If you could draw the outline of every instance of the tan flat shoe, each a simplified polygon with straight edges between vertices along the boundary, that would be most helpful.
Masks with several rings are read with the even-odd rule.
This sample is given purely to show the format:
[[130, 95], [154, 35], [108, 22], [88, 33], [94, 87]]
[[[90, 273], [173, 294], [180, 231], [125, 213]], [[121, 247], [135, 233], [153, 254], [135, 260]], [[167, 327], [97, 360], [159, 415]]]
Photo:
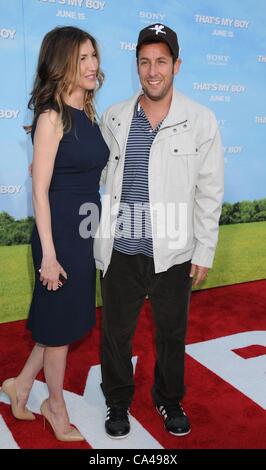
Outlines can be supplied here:
[[61, 433], [61, 434], [56, 432], [52, 423], [49, 410], [48, 407], [47, 399], [46, 398], [41, 405], [40, 410], [44, 418], [44, 427], [45, 425], [45, 420], [47, 420], [51, 427], [57, 440], [67, 442], [73, 442], [82, 441], [86, 440], [84, 438], [77, 429], [72, 426], [70, 431], [66, 433]]
[[22, 420], [35, 420], [35, 417], [33, 413], [29, 411], [25, 406], [25, 410], [18, 408], [18, 402], [16, 388], [15, 384], [15, 380], [14, 378], [10, 378], [10, 379], [5, 380], [2, 384], [1, 390], [8, 396], [10, 400], [11, 408], [13, 414], [15, 418]]

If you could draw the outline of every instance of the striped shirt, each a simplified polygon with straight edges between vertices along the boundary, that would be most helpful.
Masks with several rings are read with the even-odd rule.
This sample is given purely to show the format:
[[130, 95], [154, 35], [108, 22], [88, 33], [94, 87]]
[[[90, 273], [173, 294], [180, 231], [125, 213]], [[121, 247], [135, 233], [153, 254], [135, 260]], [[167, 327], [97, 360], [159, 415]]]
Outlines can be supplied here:
[[132, 120], [127, 142], [121, 199], [116, 227], [114, 245], [114, 249], [125, 254], [134, 255], [140, 253], [153, 258], [153, 249], [151, 225], [149, 197], [149, 191], [148, 174], [150, 149], [155, 137], [161, 126], [162, 121], [153, 130], [139, 102], [137, 102]]

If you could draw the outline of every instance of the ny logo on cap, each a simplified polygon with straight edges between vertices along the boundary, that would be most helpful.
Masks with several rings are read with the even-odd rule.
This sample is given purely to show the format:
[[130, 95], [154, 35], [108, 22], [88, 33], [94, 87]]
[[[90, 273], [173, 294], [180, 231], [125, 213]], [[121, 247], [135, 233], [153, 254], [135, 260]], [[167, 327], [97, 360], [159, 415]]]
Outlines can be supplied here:
[[160, 34], [158, 33], [166, 34], [166, 32], [161, 30], [165, 29], [164, 28], [164, 25], [160, 25], [156, 24], [153, 28], [149, 28], [150, 30], [154, 30], [156, 35]]

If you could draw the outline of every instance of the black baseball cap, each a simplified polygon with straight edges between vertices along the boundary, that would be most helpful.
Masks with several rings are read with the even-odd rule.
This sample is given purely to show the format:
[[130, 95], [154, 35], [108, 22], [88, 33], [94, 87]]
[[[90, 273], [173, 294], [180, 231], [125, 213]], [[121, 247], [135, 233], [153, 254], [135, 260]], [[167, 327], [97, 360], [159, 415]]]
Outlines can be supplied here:
[[142, 44], [152, 42], [162, 42], [166, 43], [169, 47], [175, 59], [179, 57], [179, 46], [177, 36], [173, 30], [168, 27], [164, 25], [159, 23], [160, 24], [154, 24], [144, 28], [140, 31], [137, 43], [136, 52], [138, 58], [139, 49]]

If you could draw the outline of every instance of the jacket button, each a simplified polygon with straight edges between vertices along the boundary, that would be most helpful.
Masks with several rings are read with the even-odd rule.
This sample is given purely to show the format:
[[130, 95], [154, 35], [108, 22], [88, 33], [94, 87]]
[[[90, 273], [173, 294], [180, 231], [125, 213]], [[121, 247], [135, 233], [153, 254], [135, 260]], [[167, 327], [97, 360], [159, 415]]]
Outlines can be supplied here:
[[118, 126], [120, 126], [120, 123], [118, 123]]
[[187, 126], [187, 124], [184, 124], [183, 127], [186, 128]]
[[178, 151], [178, 149], [174, 149], [174, 152], [177, 153]]
[[112, 120], [114, 121], [115, 119], [113, 116]]
[[115, 156], [115, 159], [118, 160], [120, 158], [117, 156]]
[[198, 148], [196, 148], [196, 152], [198, 152]]
[[175, 132], [178, 130], [175, 128], [172, 130]]

